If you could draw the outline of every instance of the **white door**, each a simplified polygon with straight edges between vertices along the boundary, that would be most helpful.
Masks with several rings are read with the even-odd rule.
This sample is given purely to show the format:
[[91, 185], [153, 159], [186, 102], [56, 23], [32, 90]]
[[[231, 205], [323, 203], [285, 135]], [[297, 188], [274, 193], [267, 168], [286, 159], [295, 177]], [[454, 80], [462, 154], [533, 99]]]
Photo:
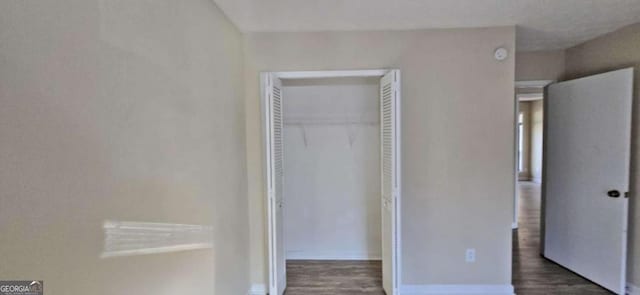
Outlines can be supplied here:
[[267, 163], [266, 180], [268, 183], [268, 197], [269, 263], [270, 271], [269, 294], [273, 294], [282, 295], [286, 287], [286, 265], [284, 244], [283, 211], [284, 202], [283, 199], [283, 127], [282, 104], [282, 88], [280, 79], [271, 74], [265, 74], [262, 78], [266, 80], [264, 94], [266, 98], [266, 137]]
[[380, 84], [381, 118], [381, 157], [382, 167], [381, 171], [382, 211], [382, 263], [383, 287], [387, 295], [398, 295], [399, 275], [399, 246], [400, 186], [400, 76], [398, 70], [392, 70], [383, 77]]
[[544, 255], [549, 259], [618, 294], [624, 294], [626, 269], [627, 215], [628, 200], [626, 196], [629, 184], [630, 144], [633, 70], [625, 69], [556, 84], [549, 86], [545, 103], [545, 174], [543, 180], [544, 186], [545, 226]]

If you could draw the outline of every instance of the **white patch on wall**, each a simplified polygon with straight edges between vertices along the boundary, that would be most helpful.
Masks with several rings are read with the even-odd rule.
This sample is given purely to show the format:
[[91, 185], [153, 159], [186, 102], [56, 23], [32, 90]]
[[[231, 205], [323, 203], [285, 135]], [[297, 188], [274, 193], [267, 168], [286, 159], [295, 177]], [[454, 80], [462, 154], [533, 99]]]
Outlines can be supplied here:
[[164, 253], [191, 250], [212, 248], [213, 244], [213, 231], [211, 226], [162, 223], [137, 222], [119, 221], [105, 221], [103, 226], [105, 238], [104, 250], [100, 258]]

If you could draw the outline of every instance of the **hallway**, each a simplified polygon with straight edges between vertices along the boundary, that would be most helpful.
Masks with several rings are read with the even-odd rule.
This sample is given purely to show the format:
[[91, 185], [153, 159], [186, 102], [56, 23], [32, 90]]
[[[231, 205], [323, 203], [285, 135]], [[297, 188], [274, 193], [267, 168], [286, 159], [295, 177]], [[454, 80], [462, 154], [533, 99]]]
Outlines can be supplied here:
[[513, 231], [513, 283], [516, 294], [521, 295], [581, 294], [612, 294], [612, 293], [571, 272], [560, 266], [541, 257], [539, 253], [540, 235], [540, 203], [541, 185], [531, 182], [520, 182], [518, 187], [520, 191], [519, 228]]

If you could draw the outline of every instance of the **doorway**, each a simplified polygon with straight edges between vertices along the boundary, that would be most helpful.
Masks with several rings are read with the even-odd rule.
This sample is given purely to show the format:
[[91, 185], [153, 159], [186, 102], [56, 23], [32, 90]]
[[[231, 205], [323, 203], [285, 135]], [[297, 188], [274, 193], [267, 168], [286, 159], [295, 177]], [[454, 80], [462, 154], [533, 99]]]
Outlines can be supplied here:
[[[359, 71], [270, 72], [261, 74], [264, 124], [265, 182], [267, 191], [269, 276], [269, 294], [327, 294], [332, 286], [350, 286], [356, 290], [370, 289], [372, 294], [396, 294], [399, 285], [400, 237], [400, 72], [396, 70], [367, 70]], [[368, 280], [349, 280], [350, 273], [356, 278], [366, 272]], [[341, 269], [340, 276], [336, 276], [335, 269]]]
[[[628, 201], [625, 194], [628, 190], [632, 92], [632, 69], [624, 69], [552, 84], [545, 88], [541, 107], [543, 116], [530, 115], [536, 107], [523, 102], [520, 95], [516, 112], [516, 176], [528, 182], [517, 182], [516, 207], [513, 237], [513, 284], [518, 294], [541, 292], [545, 294], [625, 294], [627, 215]], [[530, 160], [542, 151], [541, 185], [538, 180], [536, 164]], [[537, 146], [534, 125], [542, 117], [542, 143]], [[529, 148], [530, 172], [524, 164], [528, 148], [524, 143], [527, 136], [532, 144]]]
[[515, 157], [515, 179], [513, 218], [512, 229], [519, 229], [521, 221], [520, 215], [523, 200], [522, 189], [523, 184], [535, 189], [540, 190], [542, 185], [544, 118], [544, 91], [545, 87], [554, 82], [550, 80], [540, 80], [538, 81], [519, 81], [515, 83], [516, 87], [514, 121], [515, 119], [515, 149], [514, 153]]
[[565, 268], [545, 258], [542, 253], [542, 248], [544, 244], [543, 219], [544, 212], [542, 195], [543, 191], [543, 148], [545, 109], [545, 93], [544, 89], [551, 81], [529, 81], [516, 83], [516, 85], [525, 85], [525, 88], [516, 89], [516, 107], [515, 120], [516, 132], [515, 153], [516, 197], [514, 217], [512, 267], [514, 289], [516, 294], [598, 294], [607, 295], [611, 293], [597, 285]]

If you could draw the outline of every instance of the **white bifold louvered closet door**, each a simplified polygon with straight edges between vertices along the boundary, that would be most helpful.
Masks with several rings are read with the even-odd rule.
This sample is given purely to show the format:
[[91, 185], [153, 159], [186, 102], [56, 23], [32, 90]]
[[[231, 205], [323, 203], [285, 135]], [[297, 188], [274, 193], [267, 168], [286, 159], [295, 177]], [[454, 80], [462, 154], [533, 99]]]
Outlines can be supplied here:
[[381, 79], [380, 88], [381, 132], [381, 157], [382, 167], [381, 171], [382, 211], [382, 261], [383, 287], [387, 295], [398, 295], [399, 275], [399, 214], [400, 206], [399, 202], [400, 186], [400, 120], [399, 112], [400, 108], [400, 79], [398, 70], [392, 70]]
[[286, 262], [284, 245], [283, 208], [284, 204], [283, 197], [283, 121], [282, 98], [282, 85], [280, 79], [271, 74], [266, 76], [267, 82], [266, 92], [267, 98], [267, 154], [267, 177], [269, 192], [268, 190], [269, 233], [269, 245], [270, 251], [269, 264], [271, 276], [269, 285], [269, 294], [282, 295], [286, 288]]

